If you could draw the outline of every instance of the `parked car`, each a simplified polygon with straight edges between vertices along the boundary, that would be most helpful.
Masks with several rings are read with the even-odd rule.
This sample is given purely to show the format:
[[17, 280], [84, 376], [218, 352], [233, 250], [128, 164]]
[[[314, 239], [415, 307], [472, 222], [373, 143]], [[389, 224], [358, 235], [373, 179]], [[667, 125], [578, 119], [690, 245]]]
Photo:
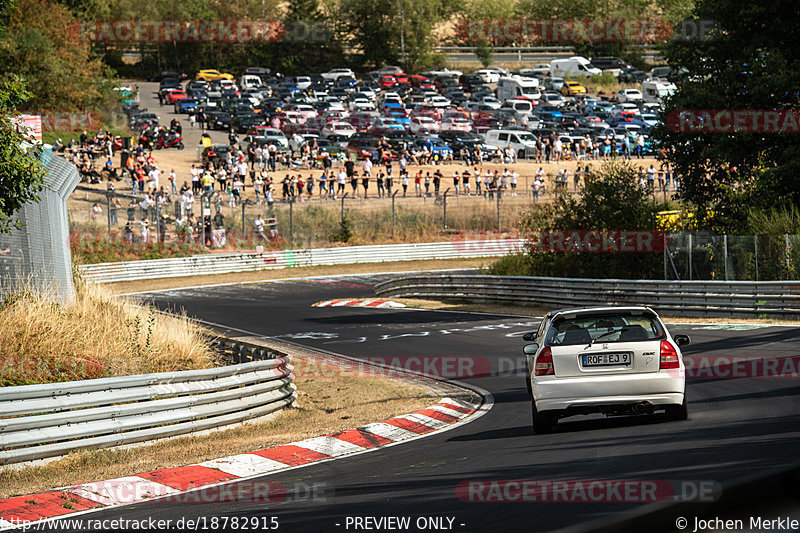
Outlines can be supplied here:
[[207, 128], [211, 130], [229, 130], [231, 126], [232, 116], [229, 112], [223, 111], [212, 111], [206, 113], [207, 117]]
[[194, 98], [184, 98], [175, 102], [174, 107], [174, 112], [177, 114], [181, 114], [188, 113], [195, 110], [199, 107], [199, 101]]
[[578, 82], [574, 81], [566, 80], [564, 84], [561, 89], [561, 94], [565, 96], [576, 96], [580, 94], [586, 94], [587, 91], [585, 87]]
[[196, 80], [211, 81], [224, 79], [229, 80], [233, 80], [234, 76], [229, 73], [223, 73], [218, 70], [214, 69], [206, 69], [198, 71], [195, 77]]
[[356, 130], [350, 123], [346, 122], [331, 122], [326, 125], [321, 131], [322, 135], [328, 136], [331, 135], [336, 135], [351, 136], [355, 134]]
[[635, 89], [621, 89], [617, 94], [617, 101], [621, 103], [630, 102], [636, 102], [643, 101], [643, 95], [639, 90]]
[[164, 97], [165, 103], [172, 105], [174, 105], [178, 100], [188, 98], [187, 94], [184, 91], [175, 89], [177, 90], [172, 90], [167, 92]]

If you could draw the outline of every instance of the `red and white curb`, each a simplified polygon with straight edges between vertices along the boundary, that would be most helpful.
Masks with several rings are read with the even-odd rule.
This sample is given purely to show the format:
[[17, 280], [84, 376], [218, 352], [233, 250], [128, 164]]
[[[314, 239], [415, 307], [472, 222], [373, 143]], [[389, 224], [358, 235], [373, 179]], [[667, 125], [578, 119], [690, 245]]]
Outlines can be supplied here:
[[341, 307], [345, 306], [352, 307], [379, 308], [405, 308], [406, 306], [401, 303], [388, 300], [361, 300], [337, 299], [318, 302], [312, 305], [312, 307]]
[[38, 494], [0, 499], [0, 530], [29, 526], [33, 523], [66, 515], [167, 497], [174, 497], [188, 491], [216, 486], [228, 482], [273, 473], [322, 461], [359, 453], [417, 438], [425, 434], [453, 427], [477, 411], [475, 406], [450, 398], [445, 398], [436, 404], [416, 412], [369, 424], [361, 427], [249, 453], [239, 454], [191, 465], [162, 469], [120, 478], [77, 485]]

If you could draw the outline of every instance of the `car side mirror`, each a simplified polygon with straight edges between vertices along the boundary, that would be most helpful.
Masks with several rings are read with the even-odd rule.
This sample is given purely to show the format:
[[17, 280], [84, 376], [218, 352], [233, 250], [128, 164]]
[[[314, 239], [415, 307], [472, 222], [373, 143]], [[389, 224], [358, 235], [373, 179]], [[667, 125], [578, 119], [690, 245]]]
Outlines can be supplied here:
[[523, 347], [523, 350], [524, 354], [529, 355], [535, 355], [539, 349], [539, 345], [535, 343], [531, 343], [533, 344], [528, 344]]
[[533, 332], [528, 332], [523, 335], [523, 340], [530, 342], [530, 341], [534, 341], [536, 337], [536, 334]]
[[691, 341], [690, 337], [688, 335], [684, 335], [680, 334], [682, 335], [675, 335], [674, 338], [675, 341], [678, 346], [682, 346], [689, 345]]

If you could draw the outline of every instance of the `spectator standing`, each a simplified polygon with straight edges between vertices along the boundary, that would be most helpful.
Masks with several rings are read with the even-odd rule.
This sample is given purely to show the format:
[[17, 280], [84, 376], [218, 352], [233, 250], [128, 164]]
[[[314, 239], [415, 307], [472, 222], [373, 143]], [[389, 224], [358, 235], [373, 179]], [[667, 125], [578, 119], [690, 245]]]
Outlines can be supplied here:
[[650, 191], [655, 190], [655, 184], [656, 170], [652, 162], [646, 171], [646, 175], [647, 185]]
[[254, 222], [254, 226], [255, 232], [257, 237], [262, 239], [265, 241], [269, 240], [265, 234], [264, 231], [265, 226], [265, 222], [261, 214], [258, 214]]
[[376, 177], [376, 182], [378, 194], [378, 198], [382, 198], [386, 196], [385, 188], [384, 183], [384, 175], [382, 171], [379, 171]]
[[110, 208], [109, 212], [110, 218], [110, 224], [114, 225], [118, 224], [118, 211], [122, 206], [119, 197], [115, 197], [110, 203]]
[[91, 220], [95, 221], [102, 213], [102, 209], [98, 203], [94, 203], [90, 211], [90, 216]]
[[256, 205], [261, 204], [261, 198], [260, 196], [264, 186], [264, 180], [259, 172], [255, 177], [253, 185], [254, 192], [256, 200]]
[[177, 196], [178, 192], [176, 182], [177, 177], [174, 169], [171, 169], [171, 170], [168, 176], [168, 181], [170, 182], [171, 194]]
[[337, 190], [335, 196], [334, 194], [334, 199], [336, 199], [337, 195], [344, 195], [345, 193], [347, 177], [347, 172], [345, 169], [341, 169], [337, 176]]

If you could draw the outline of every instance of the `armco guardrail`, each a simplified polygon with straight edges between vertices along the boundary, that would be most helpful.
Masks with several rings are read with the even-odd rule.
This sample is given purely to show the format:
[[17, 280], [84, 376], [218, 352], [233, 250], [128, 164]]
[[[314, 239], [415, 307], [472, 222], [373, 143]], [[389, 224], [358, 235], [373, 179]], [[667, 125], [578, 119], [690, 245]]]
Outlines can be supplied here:
[[557, 308], [602, 305], [647, 305], [661, 312], [672, 312], [688, 316], [726, 316], [796, 318], [800, 317], [800, 282], [758, 282], [617, 280], [465, 275], [442, 275], [438, 276], [405, 276], [376, 286], [376, 294], [380, 296], [453, 299], [481, 302], [552, 306]]
[[73, 451], [131, 444], [231, 426], [269, 414], [291, 405], [296, 398], [290, 356], [249, 344], [217, 341], [219, 346], [238, 364], [218, 368], [0, 388], [0, 465], [27, 462], [61, 456]]
[[240, 272], [290, 267], [398, 261], [502, 256], [521, 249], [524, 244], [523, 239], [496, 239], [407, 244], [358, 246], [312, 249], [287, 250], [261, 253], [213, 254], [188, 257], [85, 265], [80, 265], [79, 270], [88, 281], [97, 283]]

